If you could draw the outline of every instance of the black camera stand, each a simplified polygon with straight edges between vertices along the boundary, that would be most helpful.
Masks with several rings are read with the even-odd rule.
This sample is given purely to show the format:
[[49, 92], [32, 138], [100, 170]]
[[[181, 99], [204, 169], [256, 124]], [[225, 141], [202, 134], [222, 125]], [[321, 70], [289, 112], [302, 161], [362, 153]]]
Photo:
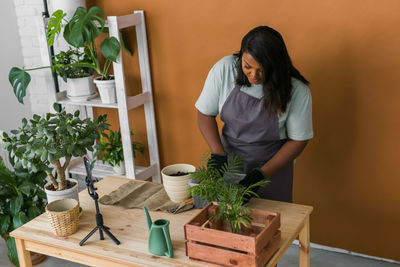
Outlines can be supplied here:
[[86, 181], [87, 189], [89, 194], [93, 199], [95, 201], [96, 213], [96, 222], [97, 226], [84, 238], [80, 241], [79, 245], [82, 246], [98, 229], [100, 236], [100, 240], [104, 240], [103, 230], [107, 235], [110, 239], [112, 239], [118, 246], [121, 242], [110, 232], [108, 227], [103, 224], [103, 219], [102, 215], [99, 210], [98, 199], [98, 195], [96, 192], [97, 188], [94, 187], [94, 182], [92, 178], [92, 174], [90, 168], [90, 164], [87, 158], [85, 156], [84, 158], [84, 162], [87, 174], [85, 181]]

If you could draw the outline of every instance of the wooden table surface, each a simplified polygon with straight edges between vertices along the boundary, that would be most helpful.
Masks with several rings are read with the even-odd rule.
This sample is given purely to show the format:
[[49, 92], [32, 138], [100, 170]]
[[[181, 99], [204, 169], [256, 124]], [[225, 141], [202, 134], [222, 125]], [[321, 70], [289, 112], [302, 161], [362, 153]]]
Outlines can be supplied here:
[[[94, 200], [88, 195], [87, 191], [82, 191], [79, 195], [81, 206], [84, 212], [80, 218], [78, 231], [73, 235], [66, 237], [59, 237], [53, 234], [47, 215], [43, 214], [12, 232], [10, 236], [15, 237], [21, 266], [30, 266], [30, 254], [26, 251], [32, 251], [92, 266], [204, 266], [203, 264], [189, 260], [185, 253], [185, 242], [183, 225], [189, 221], [199, 210], [194, 209], [180, 214], [170, 214], [163, 212], [150, 212], [153, 221], [161, 218], [170, 220], [170, 233], [174, 249], [174, 258], [156, 256], [149, 253], [147, 249], [148, 230], [145, 215], [143, 209], [126, 209], [116, 206], [109, 206], [100, 204], [100, 211], [103, 215], [104, 225], [110, 227], [110, 231], [122, 243], [118, 246], [105, 234], [105, 240], [100, 240], [98, 232], [91, 236], [81, 248], [78, 243], [96, 226]], [[309, 266], [309, 216], [313, 208], [309, 206], [259, 199], [253, 199], [250, 203], [250, 207], [269, 210], [281, 213], [281, 228], [282, 236], [281, 247], [271, 260], [267, 266], [275, 266], [295, 238], [299, 237], [300, 247], [300, 266]], [[111, 192], [128, 181], [124, 178], [108, 177], [95, 184], [100, 197]]]

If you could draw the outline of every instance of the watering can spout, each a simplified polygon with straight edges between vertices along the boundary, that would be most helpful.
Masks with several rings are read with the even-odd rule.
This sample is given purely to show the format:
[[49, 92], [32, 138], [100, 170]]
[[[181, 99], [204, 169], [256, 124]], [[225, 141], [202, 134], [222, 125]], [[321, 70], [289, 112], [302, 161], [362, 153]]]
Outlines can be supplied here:
[[149, 231], [150, 230], [152, 225], [152, 221], [150, 216], [146, 207], [143, 208], [146, 216], [148, 227]]

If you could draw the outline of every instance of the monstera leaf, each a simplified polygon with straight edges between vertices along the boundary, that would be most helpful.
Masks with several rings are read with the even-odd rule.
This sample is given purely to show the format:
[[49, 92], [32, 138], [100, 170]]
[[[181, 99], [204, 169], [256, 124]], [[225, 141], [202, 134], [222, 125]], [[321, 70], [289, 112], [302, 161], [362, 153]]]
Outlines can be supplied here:
[[26, 93], [26, 89], [29, 84], [31, 80], [31, 76], [25, 71], [16, 67], [14, 67], [10, 70], [9, 75], [9, 81], [11, 84], [13, 88], [14, 93], [17, 98], [19, 102], [23, 104], [23, 98], [25, 97]]
[[[85, 8], [81, 7], [78, 7], [70, 21], [66, 26], [64, 30], [64, 39], [71, 45], [75, 47], [84, 47], [84, 45], [90, 43], [100, 34], [103, 29], [105, 22], [104, 16], [105, 16], [104, 12], [101, 8], [94, 6], [87, 13]], [[98, 25], [95, 23], [98, 22]]]
[[51, 18], [49, 19], [46, 34], [47, 38], [47, 42], [49, 47], [53, 45], [54, 43], [55, 38], [60, 34], [62, 27], [62, 22], [63, 18], [67, 15], [62, 10], [58, 10], [53, 13]]
[[117, 62], [117, 59], [120, 52], [120, 45], [118, 41], [115, 37], [110, 37], [112, 38], [108, 38], [104, 39], [100, 46], [100, 49], [104, 57], [109, 60], [115, 62]]

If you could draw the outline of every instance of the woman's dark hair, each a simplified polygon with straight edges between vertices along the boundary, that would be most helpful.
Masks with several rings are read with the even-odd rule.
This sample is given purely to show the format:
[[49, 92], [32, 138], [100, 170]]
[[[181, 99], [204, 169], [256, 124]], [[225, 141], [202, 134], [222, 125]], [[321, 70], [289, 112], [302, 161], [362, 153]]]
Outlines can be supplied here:
[[247, 33], [242, 40], [240, 52], [234, 54], [238, 59], [236, 65], [237, 71], [236, 84], [250, 86], [250, 82], [242, 69], [242, 57], [243, 53], [247, 52], [261, 65], [263, 74], [263, 87], [265, 103], [266, 108], [271, 112], [275, 114], [286, 111], [287, 105], [291, 98], [292, 86], [291, 78], [293, 77], [308, 85], [309, 83], [293, 65], [289, 56], [283, 39], [280, 33], [270, 27], [264, 26], [259, 26]]

